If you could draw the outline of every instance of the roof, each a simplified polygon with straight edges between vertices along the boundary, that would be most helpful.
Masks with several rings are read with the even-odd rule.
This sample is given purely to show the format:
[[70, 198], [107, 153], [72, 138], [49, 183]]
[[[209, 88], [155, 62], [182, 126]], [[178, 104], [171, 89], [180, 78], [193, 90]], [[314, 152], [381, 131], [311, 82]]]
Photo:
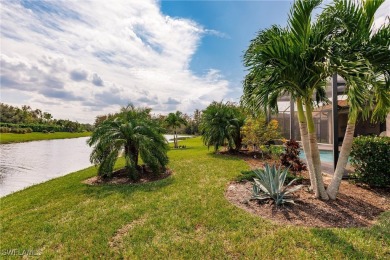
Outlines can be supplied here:
[[[317, 108], [313, 110], [315, 111], [313, 112], [315, 112], [323, 111], [321, 112], [330, 111], [332, 110], [332, 105], [331, 103]], [[338, 100], [338, 109], [348, 108], [349, 107], [348, 105], [348, 101], [346, 100]]]

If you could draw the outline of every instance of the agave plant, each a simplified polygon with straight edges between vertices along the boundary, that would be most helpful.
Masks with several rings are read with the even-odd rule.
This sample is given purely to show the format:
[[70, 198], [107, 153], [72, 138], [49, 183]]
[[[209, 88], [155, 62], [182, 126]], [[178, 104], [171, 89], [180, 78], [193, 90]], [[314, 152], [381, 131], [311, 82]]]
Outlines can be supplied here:
[[277, 169], [275, 165], [269, 166], [267, 163], [263, 169], [257, 169], [253, 171], [257, 178], [254, 178], [253, 193], [252, 200], [265, 200], [272, 199], [276, 205], [280, 205], [287, 202], [290, 203], [295, 203], [290, 197], [291, 193], [295, 192], [303, 187], [303, 185], [298, 185], [294, 187], [290, 187], [297, 179], [293, 180], [285, 186], [284, 185], [285, 180], [288, 172], [288, 168], [283, 170], [282, 170], [280, 166]]

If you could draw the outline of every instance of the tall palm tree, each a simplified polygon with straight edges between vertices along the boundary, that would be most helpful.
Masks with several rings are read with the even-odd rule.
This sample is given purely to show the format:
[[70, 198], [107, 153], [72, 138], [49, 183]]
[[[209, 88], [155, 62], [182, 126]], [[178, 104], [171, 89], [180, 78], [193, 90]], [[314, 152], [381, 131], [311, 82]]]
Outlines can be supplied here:
[[[388, 26], [384, 27], [375, 34], [363, 28], [365, 37], [359, 36], [362, 27], [371, 28], [374, 12], [381, 3], [373, 1], [364, 1], [365, 11], [360, 11], [352, 1], [341, 0], [336, 2], [334, 9], [330, 9], [319, 16], [314, 24], [310, 23], [311, 11], [322, 2], [314, 0], [306, 1], [298, 0], [294, 3], [289, 17], [288, 26], [285, 30], [275, 26], [267, 30], [260, 32], [257, 38], [253, 41], [244, 56], [244, 64], [249, 67], [250, 71], [244, 82], [243, 103], [252, 108], [258, 108], [266, 106], [275, 108], [279, 97], [287, 93], [296, 100], [303, 148], [307, 154], [309, 170], [313, 188], [318, 198], [327, 199], [329, 194], [333, 200], [336, 196], [341, 178], [339, 169], [345, 167], [349, 143], [348, 138], [342, 149], [340, 164], [331, 185], [326, 193], [322, 180], [321, 174], [320, 159], [312, 113], [315, 104], [323, 100], [325, 96], [324, 87], [327, 78], [335, 71], [346, 79], [348, 86], [348, 98], [350, 106], [350, 118], [346, 134], [353, 137], [353, 129], [359, 110], [364, 110], [363, 115], [367, 115], [371, 105], [374, 104], [374, 117], [383, 117], [388, 111], [388, 106], [390, 102], [388, 77], [389, 73], [389, 34]], [[368, 19], [363, 18], [363, 12], [372, 18]], [[345, 25], [349, 23], [351, 28]], [[370, 86], [366, 87], [368, 81]]]
[[291, 10], [287, 28], [282, 28], [275, 26], [260, 32], [250, 45], [244, 56], [244, 65], [248, 67], [250, 71], [244, 82], [244, 94], [241, 101], [244, 105], [253, 109], [268, 107], [277, 112], [277, 101], [279, 97], [288, 94], [297, 102], [298, 114], [302, 143], [308, 160], [308, 165], [312, 187], [317, 198], [328, 199], [323, 182], [321, 172], [321, 165], [312, 112], [314, 105], [326, 101], [325, 90], [326, 79], [331, 75], [325, 59], [330, 55], [330, 48], [327, 44], [327, 38], [332, 29], [332, 25], [326, 23], [319, 19], [314, 23], [311, 22], [311, 16], [314, 9], [320, 5], [321, 0], [312, 0], [306, 1], [300, 0], [295, 2]]
[[[336, 69], [337, 73], [343, 77], [346, 81], [347, 87], [346, 91], [349, 108], [348, 121], [336, 169], [331, 182], [327, 190], [330, 198], [335, 199], [337, 195], [347, 162], [350, 154], [353, 141], [355, 127], [359, 114], [366, 120], [371, 110], [372, 112], [372, 120], [383, 120], [390, 111], [390, 29], [389, 22], [376, 30], [373, 26], [375, 13], [385, 0], [369, 1], [358, 1], [336, 0], [334, 5], [328, 7], [324, 13], [331, 19], [337, 19], [337, 26], [333, 36], [337, 46], [335, 57], [343, 57], [343, 65], [339, 64], [339, 59], [335, 59], [331, 58], [331, 63]], [[366, 73], [356, 73], [355, 70], [348, 68], [348, 64], [356, 65], [356, 61], [357, 57], [367, 66]]]
[[221, 145], [222, 146], [227, 143], [229, 150], [239, 150], [241, 147], [242, 139], [241, 132], [241, 128], [244, 124], [245, 120], [245, 116], [241, 111], [241, 109], [234, 104], [230, 102], [225, 102], [227, 103], [213, 101], [202, 113], [200, 126], [203, 140], [204, 144], [209, 147], [214, 145], [214, 150], [217, 151]]
[[172, 128], [174, 132], [173, 131], [174, 139], [174, 147], [177, 148], [178, 148], [178, 144], [177, 129], [178, 128], [182, 125], [187, 125], [187, 122], [182, 113], [183, 112], [177, 111], [174, 113], [169, 113], [165, 120], [166, 123], [168, 127]]
[[130, 177], [134, 180], [138, 178], [137, 170], [140, 156], [143, 162], [151, 168], [153, 172], [157, 172], [166, 166], [168, 162], [167, 152], [168, 148], [167, 143], [158, 126], [151, 120], [150, 113], [150, 109], [140, 108], [136, 108], [132, 105], [129, 105], [116, 115], [111, 117], [98, 125], [95, 129], [88, 141], [88, 144], [93, 147], [90, 159], [94, 164], [99, 165], [98, 172], [99, 176], [111, 176], [115, 163], [123, 149], [126, 162], [125, 167]]

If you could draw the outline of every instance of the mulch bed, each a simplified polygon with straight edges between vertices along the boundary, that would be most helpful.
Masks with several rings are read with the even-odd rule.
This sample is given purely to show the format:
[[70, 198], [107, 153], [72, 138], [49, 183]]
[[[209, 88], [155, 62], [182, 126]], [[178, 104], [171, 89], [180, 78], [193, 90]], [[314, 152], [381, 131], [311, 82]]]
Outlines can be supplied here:
[[133, 180], [129, 178], [128, 173], [124, 170], [126, 169], [119, 169], [121, 170], [114, 171], [111, 178], [103, 178], [100, 176], [95, 176], [84, 181], [82, 182], [89, 185], [117, 184], [137, 184], [151, 182], [167, 178], [168, 177], [172, 174], [172, 170], [168, 169], [163, 172], [156, 174], [150, 171], [145, 171], [145, 170], [141, 172], [139, 171], [140, 178], [136, 181]]
[[[310, 184], [308, 177], [308, 172], [301, 172], [304, 179], [303, 184], [307, 185], [302, 189], [294, 193], [293, 197], [295, 204], [286, 204], [281, 206], [277, 206], [268, 202], [250, 201], [252, 193], [252, 182], [247, 181], [241, 182], [233, 182], [228, 185], [224, 196], [233, 204], [251, 213], [261, 217], [283, 225], [290, 225], [314, 227], [324, 227], [328, 228], [333, 227], [345, 228], [350, 227], [362, 227], [369, 226], [375, 223], [377, 218], [382, 212], [390, 210], [390, 189], [374, 189], [367, 187], [356, 185], [343, 180], [340, 187], [340, 191], [336, 200], [324, 201], [315, 198], [313, 193], [309, 192], [308, 188]], [[270, 159], [263, 161], [256, 159], [251, 156], [240, 155], [252, 168], [262, 168], [265, 162], [272, 163], [275, 162]], [[329, 184], [331, 179], [331, 175], [324, 175], [324, 180], [325, 184]]]

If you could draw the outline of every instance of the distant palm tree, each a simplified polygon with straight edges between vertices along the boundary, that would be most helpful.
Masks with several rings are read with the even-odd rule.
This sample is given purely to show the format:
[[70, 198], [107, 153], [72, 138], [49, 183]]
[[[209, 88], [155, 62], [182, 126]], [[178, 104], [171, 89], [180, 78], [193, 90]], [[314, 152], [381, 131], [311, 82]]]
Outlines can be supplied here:
[[92, 162], [99, 166], [98, 173], [101, 176], [111, 176], [115, 163], [123, 149], [126, 162], [126, 169], [129, 175], [133, 180], [139, 177], [137, 171], [140, 156], [144, 163], [150, 167], [152, 171], [156, 173], [167, 165], [168, 161], [167, 153], [168, 147], [166, 140], [162, 134], [159, 127], [151, 120], [150, 113], [150, 109], [140, 108], [135, 108], [132, 104], [122, 109], [120, 113], [104, 121], [97, 126], [88, 141], [89, 145], [94, 147], [90, 158]]
[[245, 121], [245, 117], [240, 108], [230, 102], [225, 103], [213, 101], [202, 113], [200, 126], [204, 144], [208, 146], [214, 146], [214, 150], [217, 151], [219, 147], [227, 143], [229, 150], [240, 150], [242, 142], [241, 129]]
[[177, 127], [178, 128], [182, 125], [187, 125], [187, 122], [183, 115], [180, 111], [176, 111], [176, 113], [169, 113], [165, 120], [166, 125], [171, 128], [173, 129], [174, 143], [174, 147], [178, 149]]

